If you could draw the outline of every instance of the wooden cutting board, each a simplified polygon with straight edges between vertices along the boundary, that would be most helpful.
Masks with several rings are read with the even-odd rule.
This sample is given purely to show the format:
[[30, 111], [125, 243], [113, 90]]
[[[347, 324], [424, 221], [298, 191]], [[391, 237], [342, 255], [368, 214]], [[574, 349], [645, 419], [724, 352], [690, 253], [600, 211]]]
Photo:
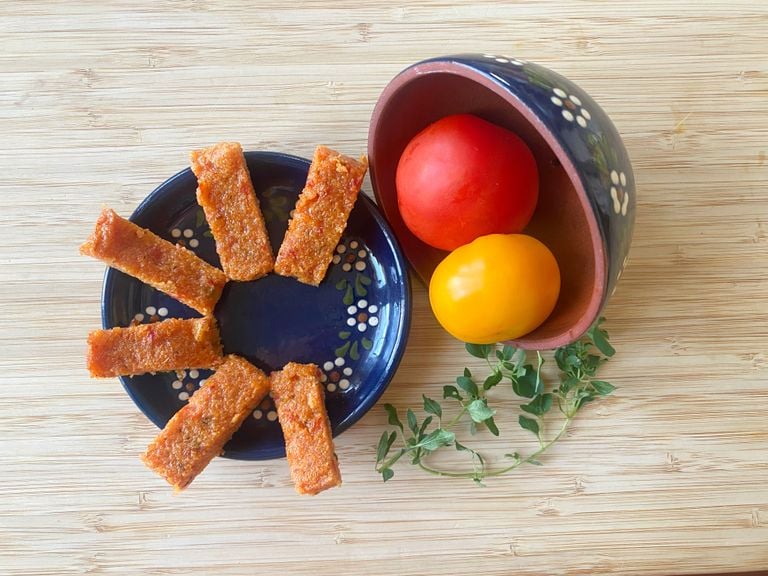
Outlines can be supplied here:
[[[437, 2], [410, 3], [167, 1], [107, 2], [6, 0], [0, 4], [0, 231], [0, 573], [5, 574], [442, 574], [668, 574], [727, 573], [768, 568], [768, 8], [762, 2]], [[629, 267], [605, 314], [617, 353], [602, 374], [619, 388], [611, 398], [591, 405], [539, 467], [522, 468], [479, 489], [468, 481], [429, 477], [404, 464], [386, 485], [374, 471], [375, 445], [387, 421], [380, 404], [336, 442], [345, 484], [316, 498], [299, 498], [291, 489], [285, 461], [247, 462], [216, 459], [185, 493], [176, 496], [137, 459], [156, 431], [114, 380], [90, 380], [83, 366], [86, 333], [100, 326], [99, 303], [103, 266], [76, 253], [104, 204], [127, 216], [156, 185], [188, 164], [187, 151], [222, 139], [241, 141], [246, 149], [275, 150], [307, 157], [318, 142], [354, 155], [365, 151], [369, 117], [381, 89], [398, 71], [421, 58], [464, 51], [490, 52], [525, 58], [553, 68], [583, 86], [611, 115], [633, 158], [638, 190], [638, 218]], [[383, 401], [418, 408], [423, 393], [436, 397], [466, 366], [481, 369], [433, 320], [423, 287], [415, 286], [412, 330], [405, 358]], [[503, 441], [474, 440], [491, 451], [516, 449], [525, 441], [510, 403], [498, 416]]]

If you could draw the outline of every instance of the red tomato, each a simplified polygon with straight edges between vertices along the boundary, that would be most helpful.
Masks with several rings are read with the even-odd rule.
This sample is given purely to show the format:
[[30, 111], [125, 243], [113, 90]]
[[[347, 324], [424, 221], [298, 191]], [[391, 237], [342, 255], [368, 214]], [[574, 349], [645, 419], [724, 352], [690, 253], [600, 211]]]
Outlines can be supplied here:
[[400, 213], [407, 227], [422, 241], [436, 248], [451, 250], [482, 236], [494, 233], [520, 233], [533, 215], [538, 197], [538, 173], [535, 158], [521, 138], [509, 131], [470, 114], [460, 114], [446, 117], [432, 124], [415, 136], [406, 147], [399, 161], [396, 173], [396, 186]]

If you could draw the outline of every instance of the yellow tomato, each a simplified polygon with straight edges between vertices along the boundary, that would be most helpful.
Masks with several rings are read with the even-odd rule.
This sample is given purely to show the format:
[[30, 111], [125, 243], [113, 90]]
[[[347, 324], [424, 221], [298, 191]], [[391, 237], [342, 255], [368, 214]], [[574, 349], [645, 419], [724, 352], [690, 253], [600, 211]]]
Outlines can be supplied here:
[[439, 323], [453, 336], [465, 342], [480, 344], [489, 344], [520, 337], [534, 330], [550, 315], [558, 299], [560, 288], [560, 271], [555, 257], [545, 245], [533, 237], [521, 234], [493, 234], [484, 236], [454, 250], [435, 269], [429, 285], [429, 296], [432, 309]]

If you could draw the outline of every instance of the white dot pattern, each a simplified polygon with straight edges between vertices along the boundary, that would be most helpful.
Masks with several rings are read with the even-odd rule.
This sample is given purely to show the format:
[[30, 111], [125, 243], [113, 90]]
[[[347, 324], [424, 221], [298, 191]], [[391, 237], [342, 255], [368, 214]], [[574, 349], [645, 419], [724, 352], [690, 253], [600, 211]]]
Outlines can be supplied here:
[[[322, 364], [323, 370], [320, 376], [321, 381], [328, 392], [350, 389], [351, 383], [350, 378], [354, 372], [353, 367], [344, 365], [348, 362], [345, 357], [352, 343], [356, 344], [351, 353], [355, 355], [355, 350], [364, 351], [356, 337], [349, 338], [348, 331], [344, 336], [347, 341], [344, 354]], [[368, 269], [365, 260], [369, 255], [368, 251], [357, 239], [336, 246], [332, 261], [346, 272], [354, 270], [362, 272]], [[378, 326], [379, 320], [375, 315], [379, 310], [378, 306], [370, 305], [367, 299], [360, 299], [354, 304], [347, 306], [347, 325], [363, 334], [369, 326]], [[187, 401], [193, 395], [195, 390], [190, 390], [195, 383], [185, 383], [188, 371], [178, 371], [176, 380], [171, 383], [180, 401]], [[173, 238], [188, 238], [187, 246], [195, 248], [201, 244], [195, 237], [195, 231], [190, 228], [175, 228], [170, 231]], [[265, 404], [252, 412], [253, 418], [257, 420], [265, 419], [271, 423], [279, 420], [275, 409]], [[170, 314], [167, 307], [148, 306], [145, 310], [146, 314], [151, 316], [158, 315], [164, 318]], [[200, 375], [199, 370], [191, 369], [188, 374], [191, 379], [198, 379]], [[347, 287], [352, 286], [355, 293], [366, 291], [357, 284], [347, 284]], [[145, 314], [139, 313], [133, 318], [138, 322], [145, 321]], [[200, 379], [199, 386], [205, 385], [205, 379]], [[366, 287], [370, 280], [363, 279]], [[330, 376], [333, 370], [339, 370]], [[367, 341], [366, 346], [371, 347]], [[344, 287], [338, 288], [343, 291]]]

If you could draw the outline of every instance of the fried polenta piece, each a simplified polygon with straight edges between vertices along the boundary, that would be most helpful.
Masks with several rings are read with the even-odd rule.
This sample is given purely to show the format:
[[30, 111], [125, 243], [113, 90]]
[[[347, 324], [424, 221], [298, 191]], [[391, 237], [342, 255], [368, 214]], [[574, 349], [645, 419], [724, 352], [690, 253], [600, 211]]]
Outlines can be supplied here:
[[209, 317], [192, 319], [169, 319], [159, 322], [128, 327], [92, 331], [88, 337], [87, 367], [93, 377], [109, 377], [196, 368], [212, 368], [223, 360], [219, 331], [215, 319]]
[[226, 275], [219, 269], [207, 263], [185, 248], [167, 241], [147, 230], [119, 216], [112, 209], [104, 209], [98, 219], [93, 233], [80, 248], [81, 254], [92, 256], [121, 271], [165, 293], [205, 315], [212, 313], [227, 280]]
[[356, 200], [368, 167], [367, 158], [363, 157], [358, 161], [323, 146], [318, 146], [315, 151], [305, 186], [299, 197], [275, 263], [275, 272], [284, 276], [291, 276], [306, 284], [317, 286], [324, 278], [336, 247], [346, 227], [348, 218]]
[[324, 393], [320, 378], [320, 371], [315, 364], [288, 363], [283, 370], [270, 374], [271, 394], [275, 402], [279, 421], [285, 438], [287, 459], [295, 488], [298, 493], [312, 495], [341, 484], [341, 476], [334, 448], [331, 430], [324, 402]]
[[273, 270], [274, 259], [265, 223], [240, 144], [223, 142], [201, 150], [193, 151], [190, 156], [192, 170], [198, 179], [197, 202], [203, 209], [212, 233], [224, 272], [231, 280], [248, 281], [264, 276]]
[[239, 356], [229, 355], [217, 370], [191, 398], [188, 403], [175, 414], [142, 456], [143, 462], [167, 481], [177, 491], [184, 489], [208, 464], [213, 458], [221, 453], [224, 446], [258, 404], [269, 392], [269, 378], [260, 370]]

